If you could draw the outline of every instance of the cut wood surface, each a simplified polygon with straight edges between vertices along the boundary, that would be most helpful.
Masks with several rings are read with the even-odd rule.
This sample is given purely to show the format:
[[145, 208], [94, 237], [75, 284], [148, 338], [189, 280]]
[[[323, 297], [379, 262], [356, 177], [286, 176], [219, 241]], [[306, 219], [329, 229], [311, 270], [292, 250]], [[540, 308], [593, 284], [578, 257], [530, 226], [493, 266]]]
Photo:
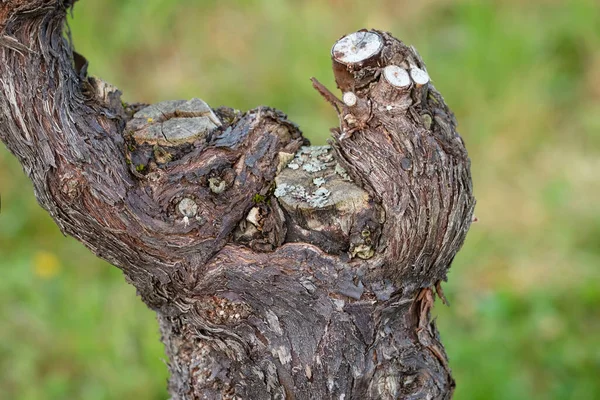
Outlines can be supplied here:
[[0, 3], [0, 138], [23, 165], [34, 186], [36, 197], [65, 234], [74, 236], [96, 254], [120, 268], [146, 304], [157, 313], [169, 363], [169, 389], [173, 399], [448, 399], [455, 387], [446, 355], [429, 312], [453, 259], [462, 244], [471, 223], [474, 203], [468, 157], [453, 115], [433, 85], [417, 51], [384, 32], [362, 30], [340, 38], [330, 52], [341, 99], [314, 79], [312, 83], [339, 116], [340, 126], [332, 130], [330, 146], [310, 146], [298, 127], [280, 111], [265, 107], [242, 112], [225, 107], [214, 109], [198, 98], [147, 105], [122, 103], [118, 89], [86, 74], [86, 67], [63, 34], [70, 0], [11, 0]]

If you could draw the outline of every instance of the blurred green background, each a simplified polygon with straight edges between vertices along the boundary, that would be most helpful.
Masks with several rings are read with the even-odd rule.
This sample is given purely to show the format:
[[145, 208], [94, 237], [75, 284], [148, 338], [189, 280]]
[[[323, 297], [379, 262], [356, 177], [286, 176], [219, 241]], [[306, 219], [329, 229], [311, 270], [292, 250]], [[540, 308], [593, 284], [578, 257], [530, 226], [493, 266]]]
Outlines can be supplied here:
[[[400, 1], [289, 0], [285, 1], [82, 0], [76, 5], [71, 23], [75, 47], [91, 61], [90, 71], [123, 89], [125, 101], [155, 102], [167, 99], [201, 97], [213, 106], [226, 105], [245, 110], [265, 103], [285, 111], [315, 144], [323, 144], [337, 121], [332, 109], [312, 90], [309, 79], [313, 75], [334, 89], [329, 57], [330, 47], [339, 36], [363, 27], [388, 30], [420, 51], [434, 82], [456, 114], [471, 157], [479, 222], [473, 225], [465, 245], [454, 262], [446, 292], [452, 307], [436, 306], [439, 326], [458, 384], [455, 399], [600, 399], [600, 42], [600, 3], [596, 0], [566, 1], [552, 0], [479, 2], [442, 0]], [[99, 260], [73, 239], [64, 237], [34, 199], [30, 183], [13, 157], [0, 145], [0, 190], [3, 205], [0, 227], [0, 399], [165, 399], [167, 373], [156, 322], [117, 269]]]

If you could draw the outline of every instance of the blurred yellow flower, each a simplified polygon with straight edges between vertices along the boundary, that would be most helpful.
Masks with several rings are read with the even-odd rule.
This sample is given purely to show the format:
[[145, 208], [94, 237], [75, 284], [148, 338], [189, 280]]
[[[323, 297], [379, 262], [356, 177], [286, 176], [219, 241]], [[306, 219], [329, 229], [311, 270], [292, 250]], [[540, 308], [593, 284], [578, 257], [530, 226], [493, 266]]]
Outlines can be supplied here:
[[49, 279], [55, 276], [59, 273], [61, 267], [60, 262], [57, 256], [51, 252], [45, 251], [39, 251], [34, 255], [33, 260], [34, 273], [37, 276], [44, 279]]

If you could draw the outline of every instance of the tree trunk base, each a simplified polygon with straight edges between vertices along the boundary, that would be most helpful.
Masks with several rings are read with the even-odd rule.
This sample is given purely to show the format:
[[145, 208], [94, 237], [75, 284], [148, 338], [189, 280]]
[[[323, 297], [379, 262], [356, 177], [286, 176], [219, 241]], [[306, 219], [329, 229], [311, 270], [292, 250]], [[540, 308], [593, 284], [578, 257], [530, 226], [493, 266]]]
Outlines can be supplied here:
[[333, 69], [342, 100], [314, 79], [312, 84], [338, 114], [341, 126], [332, 130], [331, 146], [309, 147], [300, 130], [279, 111], [263, 107], [243, 113], [228, 108], [212, 109], [200, 99], [164, 102], [148, 106], [122, 104], [118, 89], [86, 74], [85, 58], [75, 53], [63, 33], [70, 0], [6, 0], [0, 6], [0, 138], [22, 164], [33, 183], [37, 199], [66, 234], [72, 235], [101, 257], [120, 268], [148, 306], [157, 312], [171, 375], [168, 387], [174, 399], [450, 399], [454, 386], [444, 349], [429, 315], [435, 295], [467, 233], [474, 209], [469, 161], [453, 115], [431, 83], [425, 65], [416, 51], [385, 32], [360, 30], [337, 41], [332, 52]]

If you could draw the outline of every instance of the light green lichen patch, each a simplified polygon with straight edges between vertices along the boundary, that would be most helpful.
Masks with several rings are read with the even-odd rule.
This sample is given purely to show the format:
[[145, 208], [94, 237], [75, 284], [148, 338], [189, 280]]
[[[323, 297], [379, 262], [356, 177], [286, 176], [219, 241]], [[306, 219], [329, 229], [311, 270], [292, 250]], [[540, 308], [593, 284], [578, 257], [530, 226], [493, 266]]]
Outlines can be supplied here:
[[432, 124], [432, 120], [431, 115], [430, 115], [426, 113], [421, 115], [423, 126], [426, 128], [424, 129], [430, 130]]
[[259, 194], [255, 194], [252, 199], [253, 203], [255, 204], [264, 203], [266, 199], [266, 196]]
[[334, 207], [339, 210], [347, 210], [357, 207], [362, 207], [368, 200], [368, 194], [350, 181], [349, 175], [340, 173], [340, 168], [333, 156], [331, 146], [303, 146], [276, 178], [276, 187], [274, 194], [285, 208], [291, 210], [316, 210], [325, 208]]
[[321, 208], [327, 205], [330, 195], [331, 197], [331, 193], [328, 189], [324, 188], [318, 188], [313, 194], [309, 200], [309, 204], [315, 208]]
[[336, 162], [335, 169], [335, 173], [339, 175], [343, 180], [347, 181], [351, 181], [351, 179], [346, 170], [341, 166], [337, 163]]
[[313, 184], [318, 187], [322, 186], [326, 181], [323, 177], [313, 178]]
[[363, 259], [367, 259], [372, 258], [375, 252], [371, 245], [364, 244], [360, 244], [356, 246], [355, 246], [351, 249], [350, 254], [351, 258], [359, 257], [359, 258]]
[[216, 194], [220, 194], [220, 193], [224, 192], [227, 186], [226, 182], [220, 178], [216, 177], [213, 177], [208, 179], [209, 183], [209, 187], [212, 192]]
[[283, 197], [293, 198], [298, 201], [307, 203], [312, 208], [322, 208], [330, 205], [329, 200], [331, 193], [327, 188], [320, 188], [313, 192], [308, 188], [301, 185], [292, 185], [283, 183], [275, 189], [274, 195], [278, 198]]

